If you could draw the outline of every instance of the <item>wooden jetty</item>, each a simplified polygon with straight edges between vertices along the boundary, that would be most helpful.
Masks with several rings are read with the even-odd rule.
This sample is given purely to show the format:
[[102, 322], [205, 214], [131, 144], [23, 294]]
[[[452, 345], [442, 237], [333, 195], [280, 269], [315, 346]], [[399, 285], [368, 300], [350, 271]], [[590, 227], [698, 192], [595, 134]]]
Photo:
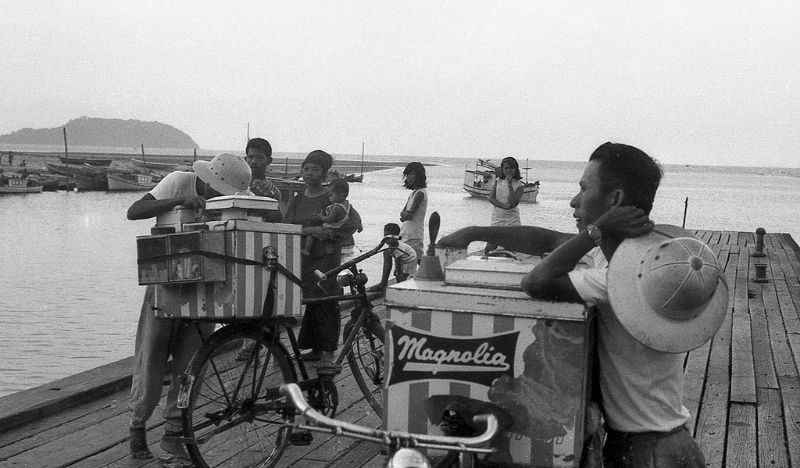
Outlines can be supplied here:
[[[725, 271], [730, 297], [726, 319], [713, 339], [687, 355], [684, 380], [685, 403], [693, 415], [691, 427], [710, 467], [800, 467], [800, 285], [800, 248], [788, 234], [765, 234], [763, 256], [753, 256], [760, 250], [754, 233], [722, 231], [695, 231], [696, 235], [712, 247]], [[128, 397], [131, 362], [129, 358], [39, 387], [0, 398], [0, 467], [160, 467], [158, 460], [140, 461], [128, 458]], [[315, 434], [313, 445], [288, 448], [279, 466], [322, 467], [384, 466], [385, 458], [377, 446], [349, 439]], [[335, 381], [341, 397], [338, 418], [379, 428], [380, 419], [363, 400], [346, 366]], [[163, 430], [159, 407], [153, 417], [149, 429], [149, 442], [156, 457], [161, 453], [158, 443]]]

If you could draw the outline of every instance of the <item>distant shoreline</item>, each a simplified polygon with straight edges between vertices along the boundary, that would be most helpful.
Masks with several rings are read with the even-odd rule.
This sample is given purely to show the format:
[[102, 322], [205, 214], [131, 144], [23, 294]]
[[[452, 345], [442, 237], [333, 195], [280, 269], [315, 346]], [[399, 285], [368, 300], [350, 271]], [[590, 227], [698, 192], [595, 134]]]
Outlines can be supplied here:
[[[332, 169], [347, 173], [368, 172], [404, 167], [408, 161], [376, 160], [374, 155], [365, 155], [363, 162], [360, 155], [333, 155], [335, 160]], [[15, 166], [19, 166], [23, 160], [31, 167], [39, 166], [43, 169], [46, 163], [61, 163], [66, 154], [62, 151], [41, 151], [10, 149], [2, 149], [0, 153], [0, 166], [8, 167], [9, 156], [13, 155]], [[290, 173], [297, 173], [306, 155], [299, 153], [285, 153], [275, 152], [273, 156], [273, 162], [270, 167], [270, 174]], [[142, 160], [142, 154], [133, 152], [95, 151], [68, 151], [69, 159], [81, 160], [104, 159], [118, 160], [133, 159]], [[195, 154], [169, 154], [159, 153], [149, 154], [145, 153], [145, 161], [161, 163], [191, 164], [195, 159]], [[199, 150], [196, 156], [196, 160], [211, 160], [218, 152], [211, 152], [207, 150]], [[437, 166], [441, 164], [422, 161], [425, 166]]]
[[[500, 155], [450, 156], [388, 155], [372, 154], [364, 154], [364, 167], [373, 166], [386, 166], [382, 168], [404, 167], [410, 161], [420, 161], [426, 166], [452, 165], [457, 160], [459, 164], [468, 165], [474, 164], [478, 157], [498, 161], [502, 159]], [[769, 173], [780, 173], [787, 176], [800, 177], [800, 167], [750, 165], [746, 166], [736, 166], [687, 163], [661, 163], [665, 170], [691, 171], [696, 170], [713, 170], [717, 168], [728, 168], [756, 174]], [[13, 152], [15, 156], [37, 158], [49, 158], [47, 162], [58, 162], [58, 158], [64, 156], [63, 146], [51, 145], [0, 144], [0, 155], [4, 165], [9, 152]], [[69, 148], [69, 156], [77, 158], [100, 158], [109, 159], [142, 158], [141, 152], [138, 148], [116, 147], [97, 147], [75, 146], [75, 149]], [[146, 159], [156, 162], [183, 163], [192, 163], [195, 149], [149, 148], [145, 147]], [[341, 170], [343, 166], [361, 168], [361, 154], [347, 153], [331, 153], [335, 160], [334, 169]], [[288, 160], [290, 165], [298, 165], [305, 157], [307, 153], [295, 152], [277, 152], [273, 153], [272, 168], [276, 168]], [[226, 152], [243, 155], [243, 150], [227, 150], [197, 149], [197, 159], [209, 160], [218, 154]], [[586, 160], [562, 160], [529, 158], [531, 165], [539, 163], [574, 164], [584, 164]]]

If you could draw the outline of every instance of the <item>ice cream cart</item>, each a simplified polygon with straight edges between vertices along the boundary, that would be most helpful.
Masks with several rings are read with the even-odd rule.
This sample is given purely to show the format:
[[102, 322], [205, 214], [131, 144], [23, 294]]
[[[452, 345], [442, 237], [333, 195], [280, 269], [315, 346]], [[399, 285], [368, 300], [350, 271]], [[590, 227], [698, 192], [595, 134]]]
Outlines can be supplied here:
[[589, 396], [593, 342], [593, 311], [581, 304], [541, 301], [530, 298], [519, 287], [521, 278], [538, 260], [518, 261], [511, 259], [469, 257], [446, 266], [444, 281], [409, 280], [392, 286], [386, 292], [387, 319], [385, 404], [384, 429], [424, 433], [439, 433], [440, 406], [436, 402], [456, 398], [462, 401], [489, 402], [501, 408], [512, 417], [512, 421], [495, 445], [499, 450], [491, 460], [511, 466], [578, 467], [584, 440], [584, 417]]
[[[209, 199], [203, 212], [178, 208], [160, 215], [150, 236], [137, 236], [139, 283], [156, 285], [154, 311], [157, 317], [220, 320], [253, 319], [261, 315], [268, 288], [268, 273], [259, 263], [266, 248], [273, 249], [279, 263], [297, 277], [301, 271], [301, 228], [297, 225], [261, 222], [268, 212], [278, 210], [278, 201], [268, 198], [233, 195]], [[279, 275], [274, 286], [274, 315], [298, 315], [301, 310], [301, 287], [283, 275]]]

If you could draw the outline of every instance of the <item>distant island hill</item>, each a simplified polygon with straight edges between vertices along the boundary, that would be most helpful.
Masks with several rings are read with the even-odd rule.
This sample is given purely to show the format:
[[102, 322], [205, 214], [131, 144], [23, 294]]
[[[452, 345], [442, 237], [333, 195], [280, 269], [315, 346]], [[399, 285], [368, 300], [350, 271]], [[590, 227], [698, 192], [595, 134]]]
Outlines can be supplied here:
[[[64, 144], [64, 128], [67, 136], [67, 156], [76, 162], [100, 160], [142, 159], [142, 147], [147, 162], [160, 163], [190, 163], [195, 159], [209, 160], [220, 151], [199, 150], [197, 143], [186, 133], [168, 124], [152, 121], [82, 117], [68, 121], [65, 125], [53, 128], [25, 128], [0, 136], [0, 164], [6, 165], [9, 153], [13, 155], [14, 166], [25, 160], [36, 165], [59, 160], [65, 157]], [[276, 151], [273, 155], [273, 162], [269, 172], [291, 174], [297, 173], [305, 153], [284, 153]], [[336, 160], [333, 169], [348, 173], [360, 172], [362, 167], [361, 154], [333, 155]], [[391, 157], [381, 157], [379, 162], [372, 156], [363, 160], [363, 172], [404, 166], [406, 161], [390, 161]]]
[[64, 125], [54, 128], [44, 128], [38, 129], [24, 128], [5, 135], [0, 135], [0, 143], [35, 145], [64, 145], [63, 129], [66, 129], [68, 146], [78, 146], [136, 148], [142, 146], [154, 148], [166, 148], [175, 149], [186, 148], [190, 149], [198, 147], [197, 143], [188, 135], [172, 126], [158, 122], [152, 122], [137, 120], [109, 119], [103, 118], [80, 117], [69, 121]]

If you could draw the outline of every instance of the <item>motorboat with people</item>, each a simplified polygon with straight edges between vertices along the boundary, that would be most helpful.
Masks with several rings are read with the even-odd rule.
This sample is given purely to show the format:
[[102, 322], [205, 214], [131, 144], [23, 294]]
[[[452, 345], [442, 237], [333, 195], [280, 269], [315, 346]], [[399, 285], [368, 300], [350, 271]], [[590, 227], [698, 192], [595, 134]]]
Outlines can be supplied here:
[[[487, 159], [483, 159], [479, 158], [474, 169], [466, 169], [465, 172], [463, 186], [464, 190], [472, 196], [479, 197], [488, 198], [490, 194], [490, 190], [499, 170], [498, 166]], [[523, 183], [523, 196], [520, 202], [529, 203], [536, 203], [540, 185], [540, 181], [529, 182], [527, 178], [527, 172], [529, 168], [525, 167], [525, 180]]]

